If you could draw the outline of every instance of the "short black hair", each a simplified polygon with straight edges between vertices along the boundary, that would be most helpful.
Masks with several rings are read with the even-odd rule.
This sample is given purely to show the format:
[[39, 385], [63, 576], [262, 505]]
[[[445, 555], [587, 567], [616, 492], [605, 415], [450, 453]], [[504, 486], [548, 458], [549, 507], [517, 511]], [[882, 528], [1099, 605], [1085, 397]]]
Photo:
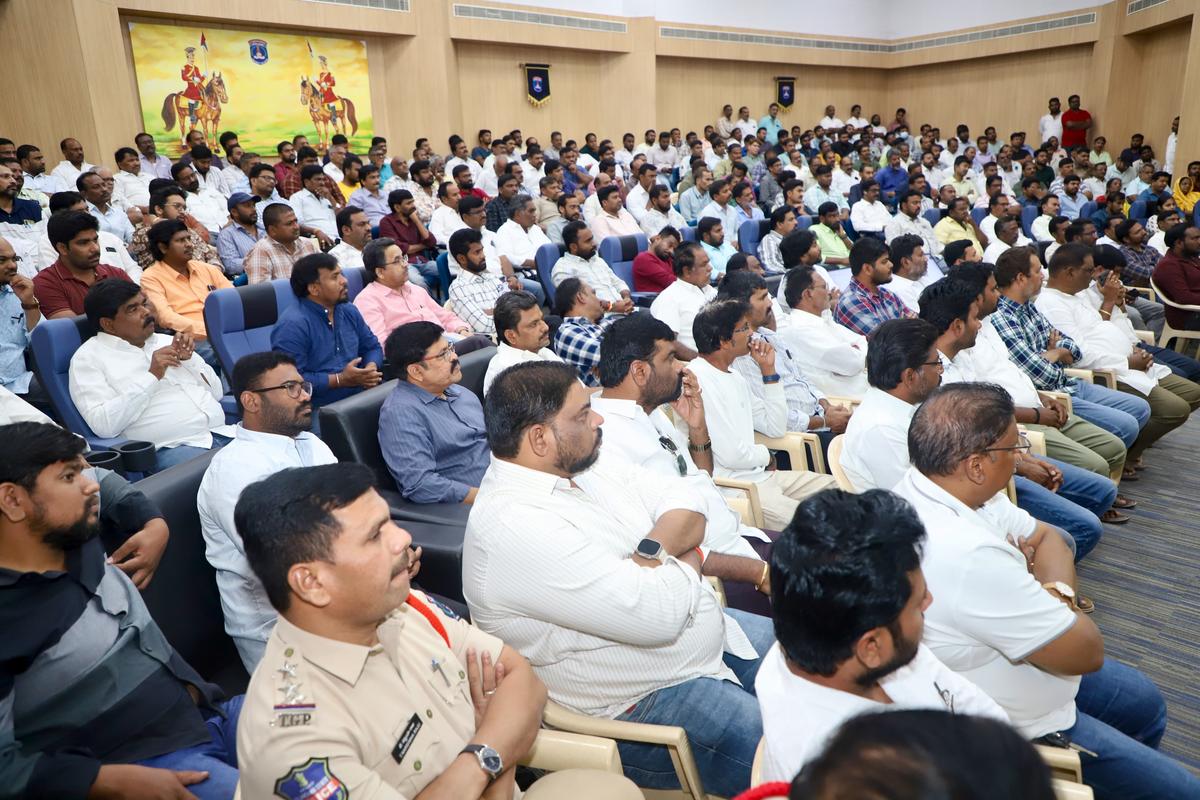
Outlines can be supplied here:
[[1184, 222], [1171, 227], [1166, 233], [1164, 237], [1165, 243], [1168, 249], [1173, 249], [1175, 245], [1182, 241], [1188, 229], [1194, 226], [1189, 222]]
[[790, 523], [775, 544], [770, 559], [772, 605], [776, 638], [786, 658], [803, 671], [826, 677], [832, 676], [841, 664], [853, 656], [856, 643], [868, 631], [884, 626], [899, 639], [899, 615], [911, 598], [913, 587], [908, 575], [919, 569], [925, 530], [915, 510], [906, 500], [888, 491], [875, 489], [859, 494], [829, 488], [801, 502]]
[[131, 281], [118, 278], [106, 278], [95, 282], [86, 293], [84, 300], [84, 310], [91, 326], [97, 331], [101, 330], [100, 320], [114, 318], [122, 306], [142, 291], [139, 286]]
[[336, 225], [339, 236], [340, 236], [344, 228], [349, 227], [352, 223], [352, 218], [355, 213], [365, 213], [363, 209], [354, 205], [346, 205], [336, 216]]
[[335, 257], [327, 253], [318, 252], [309, 254], [300, 258], [294, 263], [290, 279], [290, 285], [295, 296], [302, 299], [308, 296], [308, 288], [311, 284], [319, 281], [320, 270], [334, 270], [339, 267], [339, 263]]
[[784, 297], [788, 308], [795, 308], [800, 301], [803, 293], [812, 287], [817, 272], [811, 266], [798, 266], [788, 270], [784, 278]]
[[301, 175], [302, 183], [306, 183], [311, 179], [318, 176], [324, 176], [325, 174], [321, 166], [314, 164], [310, 164], [304, 166], [301, 170]]
[[[485, 205], [484, 201], [476, 195], [465, 195], [460, 198], [457, 208], [457, 213], [462, 217], [477, 210]], [[391, 198], [389, 194], [389, 207]]]
[[677, 276], [682, 276], [684, 270], [694, 267], [696, 262], [696, 257], [702, 250], [700, 243], [693, 241], [683, 241], [674, 249], [672, 264], [673, 273]]
[[75, 205], [84, 201], [83, 195], [75, 191], [61, 191], [51, 195], [49, 199], [49, 211], [53, 215], [70, 208]]
[[954, 321], [960, 320], [966, 323], [970, 313], [970, 307], [979, 297], [980, 291], [975, 282], [961, 281], [945, 278], [926, 287], [920, 295], [919, 304], [920, 309], [919, 318], [931, 324], [937, 332], [939, 336], [947, 331]]
[[910, 369], [918, 371], [926, 359], [938, 336], [937, 330], [929, 323], [921, 319], [898, 319], [886, 321], [878, 326], [869, 337], [866, 361], [869, 385], [883, 391], [894, 389], [901, 384], [904, 372]]
[[1048, 267], [1050, 274], [1054, 276], [1070, 268], [1083, 266], [1087, 257], [1093, 254], [1093, 248], [1080, 242], [1072, 242], [1060, 246], [1051, 257]]
[[121, 147], [114, 152], [114, 161], [118, 163], [124, 158], [131, 155], [137, 157], [138, 153], [135, 149], [128, 147]]
[[47, 221], [47, 237], [53, 245], [67, 245], [81, 233], [88, 231], [99, 231], [99, 221], [89, 213], [81, 211], [73, 211], [54, 215]]
[[758, 290], [768, 290], [768, 285], [763, 277], [743, 267], [742, 269], [727, 272], [720, 285], [716, 298], [718, 300], [733, 300], [749, 303], [751, 296]]
[[916, 249], [924, 247], [924, 240], [916, 234], [904, 234], [892, 239], [889, 248], [889, 257], [893, 265], [893, 269], [897, 269], [903, 259], [912, 257]]
[[235, 364], [230, 378], [231, 390], [237, 404], [238, 412], [244, 412], [241, 400], [241, 393], [254, 388], [262, 388], [257, 385], [263, 374], [283, 364], [289, 364], [295, 367], [295, 360], [288, 354], [278, 351], [269, 350], [247, 354], [241, 357]]
[[510, 291], [502, 294], [497, 298], [493, 312], [493, 318], [496, 330], [496, 340], [500, 343], [506, 342], [504, 334], [510, 330], [515, 330], [519, 324], [521, 316], [525, 311], [538, 306], [538, 301], [532, 293], [525, 291]]
[[576, 298], [582, 290], [583, 281], [576, 277], [571, 277], [563, 280], [556, 288], [553, 301], [554, 307], [558, 314], [565, 317], [570, 309], [574, 305]]
[[626, 379], [633, 361], [649, 362], [659, 341], [675, 342], [676, 336], [669, 326], [649, 313], [630, 314], [612, 324], [601, 339], [600, 356], [598, 371], [601, 385], [606, 388], [614, 388]]
[[925, 476], [945, 476], [953, 473], [964, 459], [989, 447], [1005, 433], [1014, 418], [1014, 404], [1008, 392], [994, 383], [967, 383], [943, 384], [923, 402], [914, 415], [908, 432], [908, 445], [911, 462]]
[[374, 473], [368, 466], [352, 462], [317, 466], [285, 469], [248, 486], [241, 494], [234, 509], [235, 526], [243, 541], [247, 561], [262, 584], [273, 607], [280, 613], [287, 611], [291, 602], [288, 572], [297, 563], [332, 559], [333, 543], [343, 530], [333, 512], [350, 505], [375, 487]]
[[12, 483], [32, 491], [39, 475], [44, 469], [56, 463], [73, 461], [83, 454], [88, 444], [84, 439], [54, 424], [34, 422], [18, 422], [0, 426], [0, 439], [6, 443], [0, 456], [0, 484]]
[[192, 147], [189, 152], [190, 155], [193, 160], [209, 159], [213, 158], [213, 153], [210, 148], [203, 144], [199, 144]]
[[702, 240], [707, 235], [711, 234], [712, 229], [723, 224], [722, 219], [715, 217], [704, 217], [699, 220], [696, 229], [696, 237], [697, 241]]
[[989, 277], [994, 276], [994, 265], [982, 262], [963, 262], [947, 269], [945, 279], [963, 282], [973, 285], [978, 293], [982, 294], [986, 289]]
[[427, 350], [442, 338], [445, 332], [439, 324], [428, 321], [414, 321], [397, 326], [386, 338], [384, 346], [385, 359], [389, 368], [399, 379], [408, 382], [407, 368], [411, 365], [421, 363]]
[[290, 204], [283, 202], [272, 202], [265, 206], [262, 213], [262, 222], [265, 230], [268, 230], [272, 227], [280, 223], [284, 215], [289, 212], [294, 212], [293, 208]]
[[[581, 232], [589, 227], [583, 220], [574, 220], [566, 224], [562, 229], [561, 233], [564, 245], [569, 252], [571, 246], [578, 243], [578, 238]], [[565, 194], [560, 197], [560, 200], [570, 196]]]
[[570, 389], [579, 383], [579, 372], [573, 367], [565, 363], [536, 360], [520, 363], [503, 370], [494, 379], [485, 397], [485, 419], [488, 443], [493, 455], [502, 458], [513, 458], [518, 454], [522, 438], [529, 427], [550, 422], [562, 409]]
[[1003, 289], [1011, 285], [1019, 275], [1030, 276], [1032, 271], [1031, 257], [1036, 257], [1036, 253], [1032, 247], [1020, 246], [1010, 248], [1002, 253], [996, 260], [995, 277], [999, 288]]
[[185, 232], [189, 229], [181, 219], [162, 219], [151, 226], [147, 233], [147, 243], [149, 254], [154, 261], [162, 260], [164, 250], [168, 247], [173, 237], [180, 232]]
[[782, 264], [786, 270], [790, 270], [800, 265], [802, 257], [811, 249], [816, 237], [814, 232], [808, 229], [802, 230], [796, 228], [780, 240], [780, 253]]
[[880, 257], [888, 253], [887, 246], [879, 239], [867, 235], [858, 239], [852, 246], [849, 253], [849, 265], [855, 278], [861, 273], [864, 267], [873, 265]]
[[943, 250], [943, 259], [947, 265], [952, 265], [962, 260], [965, 256], [968, 249], [975, 245], [972, 241], [965, 239], [961, 239], [950, 242]]
[[735, 329], [740, 321], [748, 315], [750, 308], [748, 303], [731, 300], [714, 301], [707, 304], [698, 312], [693, 321], [693, 337], [696, 343], [697, 352], [701, 354], [709, 354], [717, 351], [724, 342], [732, 340]]
[[466, 257], [472, 244], [477, 243], [482, 243], [482, 235], [480, 232], [470, 228], [463, 228], [454, 232], [450, 237], [448, 243], [448, 254], [451, 259], [456, 260], [459, 255]]

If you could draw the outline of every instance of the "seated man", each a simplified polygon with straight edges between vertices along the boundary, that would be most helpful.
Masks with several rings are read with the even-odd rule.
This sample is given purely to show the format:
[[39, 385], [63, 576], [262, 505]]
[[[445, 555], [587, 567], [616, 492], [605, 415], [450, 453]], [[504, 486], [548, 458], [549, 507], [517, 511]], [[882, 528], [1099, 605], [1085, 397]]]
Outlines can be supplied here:
[[537, 281], [537, 272], [535, 258], [538, 248], [551, 242], [536, 222], [536, 211], [532, 199], [527, 195], [518, 195], [514, 201], [510, 219], [495, 232], [495, 251], [499, 258], [506, 259], [519, 277], [533, 281]]
[[718, 277], [724, 273], [728, 260], [738, 251], [727, 241], [725, 230], [722, 222], [717, 216], [703, 217], [698, 222], [696, 230], [696, 240], [701, 246], [707, 255], [713, 273]]
[[250, 285], [280, 278], [290, 278], [295, 263], [302, 258], [319, 252], [319, 246], [312, 238], [300, 236], [300, 226], [295, 212], [286, 202], [268, 204], [263, 210], [261, 219], [266, 233], [250, 248], [243, 261], [244, 270]]
[[47, 234], [57, 253], [57, 260], [33, 278], [34, 291], [43, 317], [49, 319], [74, 317], [84, 313], [84, 300], [90, 288], [105, 279], [112, 278], [132, 282], [124, 270], [101, 263], [101, 248], [99, 242], [99, 223], [89, 213], [68, 211], [52, 216], [47, 223]]
[[763, 779], [789, 781], [818, 754], [846, 720], [864, 714], [908, 708], [925, 708], [994, 718], [1007, 723], [1007, 714], [979, 688], [946, 667], [922, 642], [925, 611], [933, 600], [920, 567], [925, 532], [912, 507], [889, 492], [871, 489], [861, 495], [829, 490], [804, 502], [772, 552], [773, 597], [778, 640], [764, 659], [757, 682], [764, 730]]
[[236, 755], [231, 751], [241, 706], [240, 697], [223, 703], [219, 688], [203, 680], [174, 650], [152, 618], [133, 581], [105, 553], [100, 537], [98, 483], [90, 476], [83, 458], [84, 440], [54, 425], [25, 422], [0, 427], [5, 446], [0, 462], [0, 593], [5, 644], [0, 679], [0, 707], [5, 708], [4, 775], [13, 796], [55, 798], [186, 796], [189, 789], [202, 799], [232, 796], [238, 782]]
[[[714, 794], [731, 797], [749, 784], [749, 767], [761, 733], [753, 689], [759, 658], [772, 643], [770, 620], [733, 609], [722, 610], [714, 592], [701, 576], [701, 551], [708, 505], [691, 487], [627, 463], [598, 463], [601, 417], [590, 410], [590, 393], [578, 380], [576, 370], [561, 364], [525, 363], [502, 372], [486, 397], [486, 417], [492, 461], [470, 514], [463, 551], [463, 591], [475, 623], [529, 658], [555, 702], [579, 713], [634, 722], [682, 726], [688, 733], [705, 787]], [[669, 753], [660, 746], [623, 742], [618, 745], [626, 773], [646, 788], [678, 788]]]
[[558, 285], [555, 296], [555, 306], [563, 318], [553, 337], [553, 349], [563, 361], [575, 367], [585, 385], [595, 387], [600, 385], [597, 369], [599, 362], [602, 339], [608, 327], [622, 317], [615, 315], [604, 316], [603, 305], [589, 284], [579, 278], [569, 278]]
[[849, 262], [853, 277], [845, 292], [841, 294], [833, 313], [836, 322], [863, 336], [869, 336], [873, 330], [885, 321], [893, 319], [911, 318], [915, 315], [898, 296], [883, 286], [891, 281], [893, 267], [886, 245], [880, 240], [864, 236], [854, 244], [850, 251]]
[[1186, 422], [1191, 412], [1200, 406], [1200, 386], [1175, 374], [1164, 364], [1156, 363], [1150, 353], [1137, 347], [1129, 329], [1123, 329], [1112, 319], [1115, 303], [1121, 291], [1120, 280], [1114, 280], [1104, 297], [1104, 303], [1098, 311], [1090, 304], [1085, 291], [1102, 271], [1095, 268], [1092, 249], [1080, 243], [1071, 243], [1061, 247], [1050, 261], [1048, 284], [1037, 297], [1035, 305], [1051, 324], [1079, 345], [1081, 356], [1075, 363], [1083, 369], [1109, 369], [1116, 373], [1118, 388], [1125, 393], [1146, 398], [1151, 410], [1150, 419], [1139, 438], [1143, 449]]
[[[978, 225], [974, 221], [970, 213], [970, 205], [967, 200], [961, 197], [956, 197], [948, 203], [946, 214], [934, 227], [934, 232], [938, 240], [944, 247], [953, 242], [964, 240], [969, 241], [977, 253], [981, 254], [984, 250]], [[946, 264], [951, 263], [947, 255]]]
[[829, 267], [849, 265], [849, 255], [852, 243], [843, 226], [838, 207], [835, 203], [825, 202], [818, 209], [818, 221], [811, 228], [820, 250], [820, 261]]
[[189, 333], [176, 333], [174, 337], [155, 333], [155, 314], [146, 296], [135, 283], [112, 278], [95, 284], [83, 301], [89, 322], [99, 333], [81, 344], [70, 360], [69, 393], [84, 420], [97, 436], [152, 442], [157, 451], [157, 472], [227, 443], [232, 430], [225, 425], [225, 416], [219, 401], [223, 394], [222, 383], [211, 367], [198, 357], [193, 357], [194, 343]]
[[[771, 614], [766, 564], [771, 545], [768, 534], [742, 523], [739, 514], [730, 508], [712, 478], [713, 462], [703, 400], [694, 377], [674, 354], [674, 334], [665, 324], [649, 315], [638, 314], [612, 324], [601, 346], [599, 370], [604, 390], [592, 398], [592, 407], [603, 417], [604, 445], [600, 460], [622, 459], [668, 478], [682, 477], [709, 504], [703, 546], [708, 549], [702, 573], [722, 578], [730, 606], [767, 616]], [[687, 423], [686, 435], [678, 430], [660, 407], [669, 403], [675, 415]]]
[[716, 296], [716, 290], [711, 286], [712, 268], [706, 249], [696, 242], [683, 242], [674, 251], [672, 265], [676, 279], [654, 299], [650, 307], [651, 314], [666, 323], [677, 336], [676, 351], [682, 359], [689, 360], [695, 358], [695, 340], [693, 336], [693, 320], [702, 307]]
[[196, 502], [208, 560], [216, 572], [226, 632], [232, 638], [247, 672], [255, 671], [277, 617], [258, 578], [252, 572], [246, 558], [245, 547], [234, 522], [234, 508], [245, 487], [286, 468], [336, 463], [337, 459], [323, 441], [310, 432], [312, 421], [311, 385], [304, 381], [290, 356], [268, 350], [243, 356], [235, 365], [230, 382], [243, 419], [236, 427], [232, 441], [212, 458], [200, 485]]
[[610, 236], [621, 236], [636, 235], [642, 232], [637, 221], [630, 212], [623, 207], [620, 186], [610, 185], [597, 189], [596, 196], [599, 201], [599, 212], [591, 222], [597, 243]]
[[881, 189], [879, 184], [873, 179], [868, 179], [861, 182], [862, 198], [854, 204], [850, 211], [849, 220], [855, 231], [861, 236], [867, 236], [883, 240], [884, 230], [892, 221], [892, 215], [887, 204], [880, 200]]
[[22, 272], [23, 262], [8, 239], [0, 236], [0, 324], [0, 387], [29, 401], [44, 405], [48, 399], [27, 364], [26, 355], [30, 345], [32, 332], [42, 319], [32, 280]]
[[889, 244], [889, 259], [892, 265], [892, 278], [887, 289], [900, 298], [908, 309], [914, 313], [920, 313], [919, 299], [928, 270], [929, 256], [924, 250], [924, 243], [920, 236], [913, 234], [903, 234], [891, 240]]
[[188, 259], [190, 232], [185, 224], [178, 220], [163, 220], [152, 226], [148, 240], [149, 246], [155, 257], [155, 263], [142, 274], [141, 287], [152, 305], [158, 326], [193, 336], [196, 351], [214, 370], [219, 369], [219, 361], [207, 337], [204, 315], [205, 301], [212, 291], [233, 286], [220, 269], [204, 262]]
[[320, 166], [313, 164], [304, 166], [301, 170], [301, 177], [303, 188], [290, 196], [287, 200], [295, 211], [300, 225], [310, 228], [319, 233], [323, 244], [337, 241], [336, 211], [331, 200], [330, 180]]
[[451, 311], [437, 303], [425, 289], [409, 281], [411, 265], [400, 246], [391, 238], [383, 237], [368, 243], [362, 252], [366, 283], [353, 302], [367, 325], [379, 341], [384, 341], [396, 327], [406, 323], [421, 320], [433, 322], [449, 334], [451, 341], [456, 342], [472, 334], [471, 327]]
[[[644, 210], [640, 220], [641, 231], [651, 238], [660, 233], [665, 227], [669, 226], [677, 230], [682, 230], [687, 224], [682, 215], [673, 206], [671, 200], [671, 190], [667, 187], [655, 183], [649, 192], [649, 205], [648, 210]], [[627, 203], [633, 198], [635, 190], [631, 191], [627, 199]]]
[[389, 192], [388, 203], [393, 212], [381, 219], [378, 237], [391, 239], [421, 276], [423, 286], [436, 285], [439, 280], [434, 257], [437, 245], [435, 237], [428, 230], [419, 213], [413, 193], [405, 189], [399, 189]]
[[366, 212], [358, 206], [346, 205], [337, 213], [336, 222], [341, 241], [327, 252], [335, 257], [344, 270], [359, 268], [365, 269], [363, 262], [363, 252], [367, 244], [372, 241], [370, 220]]
[[408, 322], [394, 329], [386, 341], [386, 359], [399, 380], [380, 410], [378, 436], [381, 451], [400, 492], [411, 503], [472, 503], [488, 463], [488, 451], [481, 403], [474, 393], [458, 385], [462, 378], [458, 357], [439, 326], [430, 322]]
[[781, 336], [806, 375], [823, 393], [861, 399], [867, 389], [866, 365], [867, 347], [866, 338], [833, 321], [829, 310], [836, 305], [837, 291], [831, 291], [828, 283], [817, 268], [802, 265], [789, 270], [784, 280], [784, 298], [791, 311]]
[[664, 290], [676, 280], [672, 265], [672, 258], [676, 247], [680, 244], [682, 237], [678, 229], [668, 225], [663, 227], [649, 238], [649, 247], [634, 258], [633, 267], [634, 291], [657, 293]]
[[551, 283], [557, 286], [570, 277], [582, 279], [590, 285], [599, 297], [605, 313], [627, 313], [632, 311], [634, 306], [629, 287], [615, 274], [610, 266], [598, 255], [597, 240], [584, 222], [576, 221], [567, 224], [562, 231], [566, 251], [554, 265], [551, 275]]
[[498, 299], [493, 316], [496, 328], [497, 352], [489, 362], [484, 378], [483, 387], [485, 394], [497, 375], [514, 364], [536, 360], [562, 362], [561, 358], [550, 348], [551, 338], [541, 307], [531, 293], [519, 291], [506, 293]]
[[[736, 301], [717, 301], [707, 305], [697, 314], [693, 327], [699, 357], [689, 364], [703, 392], [717, 476], [751, 481], [757, 484], [766, 524], [771, 530], [782, 530], [788, 523], [800, 500], [834, 484], [831, 476], [805, 471], [802, 464], [792, 464], [789, 471], [771, 469], [775, 459], [766, 446], [755, 442], [755, 431], [773, 438], [787, 434], [788, 407], [780, 376], [776, 368], [776, 353], [770, 343], [752, 338], [752, 312], [749, 304]], [[758, 368], [764, 388], [761, 400], [753, 396], [742, 375], [731, 368], [734, 360], [749, 353]]]
[[[727, 275], [718, 292], [717, 300], [732, 300], [745, 303], [751, 308], [751, 324], [755, 336], [775, 348], [775, 363], [787, 404], [787, 430], [799, 432], [811, 431], [817, 434], [825, 449], [834, 436], [843, 433], [852, 411], [841, 405], [834, 405], [825, 399], [824, 393], [809, 382], [802, 368], [778, 330], [777, 323], [766, 281], [760, 276], [744, 269]], [[756, 402], [767, 403], [762, 375], [755, 360], [748, 354], [734, 360], [732, 366], [744, 379]]]
[[321, 406], [350, 396], [366, 388], [377, 386], [383, 380], [378, 366], [383, 363], [382, 348], [358, 309], [348, 301], [347, 283], [335, 258], [327, 253], [316, 253], [296, 261], [289, 283], [299, 303], [282, 314], [271, 333], [271, 347], [292, 357], [303, 379], [312, 385], [312, 402], [314, 411]]
[[1184, 767], [1155, 750], [1165, 730], [1166, 708], [1158, 689], [1139, 671], [1105, 658], [1101, 631], [1076, 607], [1075, 572], [1068, 546], [1043, 525], [1024, 537], [987, 512], [987, 504], [1002, 491], [1013, 472], [1015, 455], [1029, 447], [1018, 434], [1010, 398], [1001, 388], [987, 384], [953, 384], [937, 391], [915, 412], [908, 437], [913, 466], [894, 490], [914, 506], [928, 535], [921, 565], [934, 600], [926, 612], [925, 643], [948, 667], [974, 683], [999, 703], [1022, 735], [1031, 740], [1068, 741], [1080, 746], [1084, 779], [1101, 797], [1148, 798], [1200, 796], [1200, 781]]
[[495, 336], [494, 308], [499, 297], [510, 290], [511, 284], [488, 270], [486, 255], [481, 234], [477, 231], [465, 227], [450, 236], [448, 251], [450, 259], [460, 267], [460, 273], [450, 285], [448, 305], [452, 305], [455, 310], [455, 316], [460, 316], [474, 332], [491, 336]]
[[[420, 794], [469, 799], [512, 795], [514, 766], [528, 751], [540, 726], [546, 691], [525, 660], [501, 642], [446, 612], [437, 602], [409, 588], [414, 559], [409, 534], [389, 519], [387, 503], [374, 491], [371, 470], [359, 464], [340, 464], [284, 471], [252, 485], [237, 504], [235, 518], [251, 566], [280, 617], [247, 690], [244, 724], [237, 739], [243, 797], [317, 797], [323, 788], [328, 796], [416, 797]], [[567, 780], [565, 785], [593, 787], [584, 796], [628, 799], [631, 788], [620, 776], [588, 772]], [[532, 787], [527, 797], [558, 797]]]

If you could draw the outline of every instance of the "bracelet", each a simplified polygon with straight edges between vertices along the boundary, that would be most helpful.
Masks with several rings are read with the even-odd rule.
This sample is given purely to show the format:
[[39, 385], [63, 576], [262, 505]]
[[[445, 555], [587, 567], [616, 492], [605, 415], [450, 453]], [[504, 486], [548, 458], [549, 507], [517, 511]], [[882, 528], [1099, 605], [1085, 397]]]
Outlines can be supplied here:
[[31, 304], [26, 304], [22, 303], [21, 308], [25, 310], [34, 310], [40, 308], [40, 302], [35, 302]]
[[704, 551], [698, 546], [694, 548], [695, 552], [699, 555], [702, 566], [706, 559]]
[[694, 444], [689, 441], [687, 446], [689, 451], [696, 452], [706, 452], [711, 450], [711, 439], [702, 444]]
[[765, 384], [772, 384], [780, 382], [780, 375], [777, 373], [773, 373], [771, 374], [762, 376], [762, 382]]
[[340, 373], [334, 373], [333, 375], [335, 388], [340, 386]]
[[754, 586], [756, 591], [761, 591], [761, 587], [768, 577], [769, 571], [769, 564], [764, 561], [762, 573], [759, 579]]
[[1039, 424], [1040, 426], [1040, 408], [1035, 408], [1035, 424]]
[[1100, 314], [1106, 316], [1111, 316], [1112, 311], [1105, 311], [1102, 307], [1099, 311]]

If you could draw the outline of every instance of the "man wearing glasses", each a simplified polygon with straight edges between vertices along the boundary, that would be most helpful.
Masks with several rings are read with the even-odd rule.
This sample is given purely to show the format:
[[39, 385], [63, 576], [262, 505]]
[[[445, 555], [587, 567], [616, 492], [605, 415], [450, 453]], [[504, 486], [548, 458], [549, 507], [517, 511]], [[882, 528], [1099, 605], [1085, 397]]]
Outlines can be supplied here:
[[310, 432], [313, 411], [311, 382], [304, 381], [291, 356], [268, 350], [243, 356], [235, 365], [231, 377], [232, 392], [243, 416], [232, 441], [212, 459], [200, 486], [197, 501], [207, 558], [216, 571], [227, 633], [233, 639], [247, 672], [252, 672], [262, 656], [277, 615], [247, 561], [243, 544], [234, 522], [234, 507], [244, 488], [284, 469], [335, 463], [337, 459], [324, 442]]

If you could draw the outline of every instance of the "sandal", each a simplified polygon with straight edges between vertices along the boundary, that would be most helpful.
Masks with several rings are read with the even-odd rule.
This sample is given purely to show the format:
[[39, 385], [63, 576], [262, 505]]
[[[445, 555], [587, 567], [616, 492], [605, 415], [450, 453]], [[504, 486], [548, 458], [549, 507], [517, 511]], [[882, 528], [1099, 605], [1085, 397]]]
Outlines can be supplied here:
[[1137, 501], [1123, 495], [1118, 494], [1112, 505], [1113, 508], [1129, 510], [1136, 508], [1138, 504]]
[[1135, 482], [1139, 480], [1136, 469], [1132, 467], [1125, 467], [1122, 472], [1122, 480], [1124, 481]]
[[1076, 605], [1081, 612], [1085, 614], [1092, 614], [1095, 610], [1095, 605], [1094, 601], [1082, 594], [1077, 594], [1076, 599]]
[[1103, 523], [1116, 524], [1124, 524], [1130, 521], [1131, 517], [1118, 511], [1113, 507], [1103, 514], [1100, 518]]

